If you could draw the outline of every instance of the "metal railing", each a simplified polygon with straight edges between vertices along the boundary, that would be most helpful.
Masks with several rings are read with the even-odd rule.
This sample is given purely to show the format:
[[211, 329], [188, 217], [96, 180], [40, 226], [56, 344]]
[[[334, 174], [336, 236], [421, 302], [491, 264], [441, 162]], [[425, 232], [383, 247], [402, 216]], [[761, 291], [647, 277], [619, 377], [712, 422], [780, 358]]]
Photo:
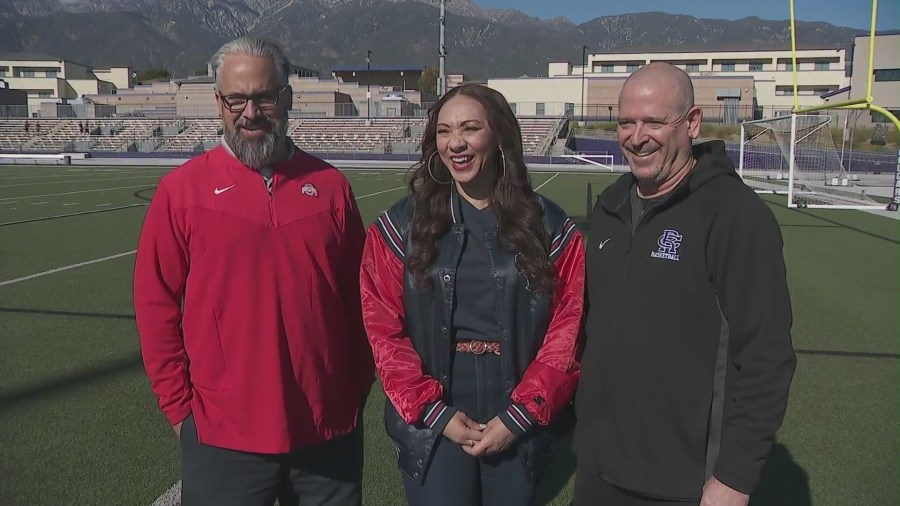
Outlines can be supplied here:
[[565, 115], [560, 115], [547, 133], [535, 149], [536, 154], [542, 155], [549, 154], [550, 149], [560, 132], [562, 128], [568, 119]]

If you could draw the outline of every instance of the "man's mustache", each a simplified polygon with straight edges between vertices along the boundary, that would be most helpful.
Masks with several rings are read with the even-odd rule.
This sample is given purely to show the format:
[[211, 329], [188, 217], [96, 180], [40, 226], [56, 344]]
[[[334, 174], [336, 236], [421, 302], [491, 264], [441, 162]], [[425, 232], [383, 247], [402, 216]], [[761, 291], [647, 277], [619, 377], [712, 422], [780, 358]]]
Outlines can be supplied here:
[[242, 118], [235, 123], [235, 128], [249, 128], [256, 129], [267, 128], [271, 129], [274, 125], [274, 121], [266, 117], [264, 117], [258, 120], [250, 120], [246, 118]]

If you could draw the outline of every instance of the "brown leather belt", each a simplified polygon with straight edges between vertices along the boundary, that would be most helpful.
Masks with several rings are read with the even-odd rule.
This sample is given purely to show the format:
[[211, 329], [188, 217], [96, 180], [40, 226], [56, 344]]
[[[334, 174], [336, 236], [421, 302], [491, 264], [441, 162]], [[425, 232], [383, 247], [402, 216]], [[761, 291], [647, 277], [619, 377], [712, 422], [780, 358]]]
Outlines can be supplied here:
[[492, 353], [498, 355], [500, 354], [500, 342], [488, 342], [477, 340], [472, 340], [470, 341], [460, 341], [456, 343], [456, 351], [459, 352], [472, 353], [477, 355], [481, 355], [485, 353]]

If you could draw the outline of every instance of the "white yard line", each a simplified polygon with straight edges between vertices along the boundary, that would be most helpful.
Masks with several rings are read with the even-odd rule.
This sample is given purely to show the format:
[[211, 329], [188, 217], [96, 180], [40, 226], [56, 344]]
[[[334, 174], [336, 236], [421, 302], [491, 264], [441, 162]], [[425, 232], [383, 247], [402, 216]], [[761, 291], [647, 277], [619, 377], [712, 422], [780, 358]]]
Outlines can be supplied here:
[[159, 179], [160, 175], [143, 175], [141, 176], [134, 176], [110, 178], [97, 178], [66, 181], [55, 181], [35, 182], [11, 184], [7, 185], [0, 182], [0, 189], [16, 187], [40, 185], [59, 184], [93, 183], [102, 183], [114, 181], [122, 181], [138, 179]]
[[[0, 286], [3, 286], [17, 283], [76, 268], [119, 258], [130, 255], [135, 254], [136, 250], [117, 254], [57, 268], [18, 278], [13, 279], [0, 282]], [[401, 186], [364, 195], [356, 198], [358, 200], [398, 190], [405, 188], [405, 186]], [[27, 221], [33, 221], [51, 218], [55, 217], [49, 217], [47, 218], [40, 218], [33, 220], [25, 220], [18, 222], [1, 223], [0, 225], [5, 225], [19, 223]], [[127, 207], [144, 206], [148, 204], [135, 204]], [[92, 212], [76, 213], [77, 214], [88, 214]], [[71, 215], [61, 215], [57, 217], [69, 216]]]
[[30, 204], [33, 206], [48, 204], [48, 202], [46, 201], [42, 202], [38, 202]]
[[[84, 177], [96, 169], [74, 169], [66, 172], [73, 172], [71, 173], [43, 174], [41, 175], [2, 175], [2, 170], [0, 170], [0, 183], [7, 181], [25, 179], [46, 179], [64, 177]], [[104, 176], [117, 174], [128, 175], [133, 175], [139, 173], [168, 172], [172, 169], [136, 168], [137, 169], [120, 170], [116, 172], [104, 172]]]
[[[129, 186], [86, 190], [49, 194], [37, 195], [16, 197], [0, 198], [0, 203], [14, 199], [26, 199], [48, 197], [68, 195], [106, 191], [111, 191], [123, 189], [144, 188], [148, 188], [148, 185], [133, 185]], [[365, 198], [405, 188], [405, 186], [394, 188], [358, 197], [357, 199]]]
[[[62, 218], [96, 213], [130, 208], [137, 207], [145, 207], [150, 204], [144, 203], [139, 203], [135, 204], [131, 204], [117, 207], [111, 207], [102, 209], [78, 212], [74, 213], [64, 214], [42, 217], [26, 219], [9, 222], [0, 223], [0, 226], [14, 225], [51, 219]], [[73, 204], [63, 204], [66, 205], [76, 205], [77, 203]], [[105, 207], [112, 204], [104, 204]]]
[[13, 284], [69, 270], [118, 258], [132, 255], [136, 253], [136, 250], [125, 252], [105, 257], [69, 265], [41, 272], [18, 278], [2, 281], [0, 281], [0, 286], [4, 286]]
[[542, 183], [534, 189], [535, 192], [539, 190], [548, 184], [561, 174], [559, 173], [555, 173], [555, 174]]
[[381, 191], [376, 192], [369, 194], [357, 197], [356, 196], [356, 200], [360, 200], [366, 198], [382, 194], [407, 188], [406, 186], [399, 186], [401, 187], [397, 187]]
[[120, 190], [122, 189], [145, 188], [149, 186], [145, 184], [146, 185], [136, 185], [120, 187], [94, 189], [50, 194], [16, 197], [0, 198], [0, 202], [15, 199], [27, 199], [58, 196], [77, 194], [96, 192]]
[[181, 504], [181, 481], [179, 480], [158, 498], [153, 502], [151, 506], [177, 506]]

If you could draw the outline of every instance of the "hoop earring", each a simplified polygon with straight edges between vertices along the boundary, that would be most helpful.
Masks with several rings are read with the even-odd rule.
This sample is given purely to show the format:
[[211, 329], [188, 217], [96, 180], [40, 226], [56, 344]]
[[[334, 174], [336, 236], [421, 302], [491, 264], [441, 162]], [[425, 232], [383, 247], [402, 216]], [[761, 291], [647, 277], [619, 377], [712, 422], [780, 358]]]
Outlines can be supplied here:
[[444, 185], [452, 183], [452, 175], [450, 180], [445, 182], [440, 181], [433, 175], [432, 166], [432, 161], [434, 156], [438, 154], [436, 150], [429, 158], [427, 163], [428, 171], [430, 176], [436, 183]]
[[500, 178], [501, 180], [505, 178], [506, 177], [507, 167], [507, 163], [504, 151], [503, 151], [502, 147], [498, 146], [499, 151], [501, 152], [502, 166], [503, 170], [501, 175]]

